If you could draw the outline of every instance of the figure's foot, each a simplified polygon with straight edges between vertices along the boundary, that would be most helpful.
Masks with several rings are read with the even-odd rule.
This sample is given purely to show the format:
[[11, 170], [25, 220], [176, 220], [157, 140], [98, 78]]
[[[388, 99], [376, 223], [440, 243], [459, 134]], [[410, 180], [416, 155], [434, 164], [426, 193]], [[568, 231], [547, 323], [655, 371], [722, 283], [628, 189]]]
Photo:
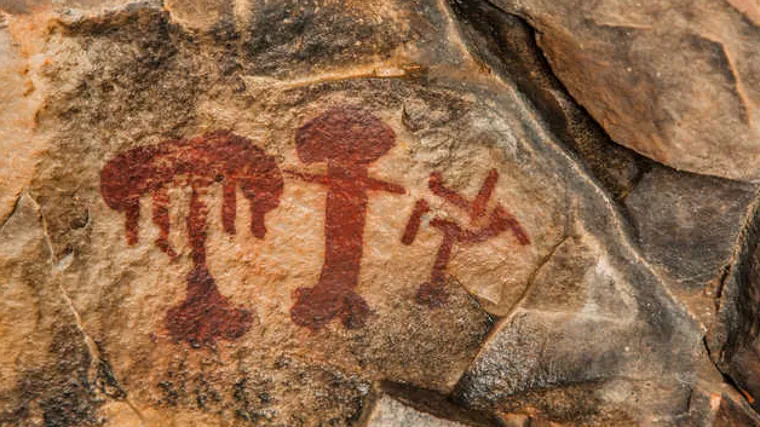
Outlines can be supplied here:
[[448, 301], [449, 296], [445, 289], [445, 283], [434, 283], [428, 282], [421, 285], [416, 294], [416, 303], [427, 306], [432, 309], [440, 307], [446, 304]]
[[297, 325], [316, 330], [322, 327], [335, 317], [341, 306], [340, 295], [336, 293], [326, 292], [313, 288], [307, 288], [298, 288], [294, 293], [294, 298], [296, 302], [290, 310], [291, 318]]
[[215, 286], [211, 286], [205, 293], [192, 295], [181, 304], [169, 310], [165, 320], [165, 326], [176, 341], [186, 341], [194, 347], [199, 347], [203, 345], [214, 345], [217, 339], [234, 340], [242, 336], [250, 329], [252, 322], [252, 314], [243, 308], [233, 307], [225, 297], [219, 293]]
[[351, 329], [356, 329], [364, 327], [370, 312], [369, 305], [360, 295], [353, 291], [348, 291], [343, 298], [344, 305], [340, 315], [346, 328]]
[[291, 317], [296, 324], [315, 330], [319, 329], [331, 321], [334, 317], [339, 316], [347, 328], [359, 328], [364, 326], [369, 312], [369, 306], [363, 298], [352, 290], [340, 290], [313, 288], [298, 288], [295, 293], [296, 302], [290, 311]]

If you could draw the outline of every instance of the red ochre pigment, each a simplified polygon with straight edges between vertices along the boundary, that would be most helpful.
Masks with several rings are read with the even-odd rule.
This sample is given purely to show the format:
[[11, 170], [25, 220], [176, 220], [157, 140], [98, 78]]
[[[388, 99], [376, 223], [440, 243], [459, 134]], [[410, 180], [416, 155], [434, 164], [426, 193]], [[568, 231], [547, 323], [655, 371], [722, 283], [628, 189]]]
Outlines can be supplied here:
[[[433, 218], [429, 224], [443, 233], [443, 240], [437, 253], [430, 281], [421, 285], [416, 297], [418, 303], [426, 305], [432, 308], [441, 306], [447, 302], [448, 298], [445, 288], [446, 269], [450, 260], [452, 251], [455, 243], [466, 244], [472, 244], [482, 242], [497, 236], [507, 230], [511, 230], [521, 245], [530, 245], [530, 239], [515, 217], [498, 203], [490, 213], [488, 224], [476, 230], [463, 229], [460, 225], [450, 219]], [[440, 172], [431, 173], [429, 181], [429, 188], [435, 194], [455, 206], [469, 212], [472, 223], [485, 215], [487, 205], [498, 181], [498, 172], [493, 168], [472, 203], [463, 196], [445, 186]], [[415, 205], [402, 238], [402, 243], [408, 245], [412, 244], [416, 237], [424, 214], [430, 211], [428, 202], [420, 199]]]
[[139, 233], [140, 198], [149, 193], [152, 197], [152, 219], [161, 231], [154, 244], [171, 257], [176, 257], [176, 253], [168, 241], [170, 226], [167, 189], [172, 186], [189, 185], [192, 189], [187, 225], [189, 240], [192, 250], [193, 268], [187, 277], [187, 293], [184, 302], [168, 311], [164, 324], [174, 339], [187, 341], [193, 345], [212, 344], [218, 339], [233, 340], [240, 337], [251, 327], [252, 315], [248, 310], [233, 307], [219, 291], [207, 267], [205, 246], [208, 209], [201, 198], [211, 184], [220, 183], [223, 188], [222, 222], [224, 230], [230, 234], [235, 234], [236, 190], [239, 186], [245, 198], [249, 201], [251, 212], [251, 232], [258, 238], [263, 238], [266, 232], [264, 215], [278, 206], [283, 187], [283, 179], [274, 159], [247, 139], [227, 132], [217, 132], [192, 139], [173, 140], [154, 146], [137, 147], [112, 159], [101, 171], [101, 190], [106, 203], [115, 210], [125, 212], [126, 218], [125, 226], [127, 242], [131, 245], [138, 243]]
[[336, 316], [340, 317], [347, 328], [363, 327], [370, 310], [365, 300], [354, 290], [358, 284], [363, 247], [363, 236], [367, 210], [369, 191], [384, 191], [396, 194], [405, 194], [404, 187], [368, 177], [368, 166], [390, 150], [395, 145], [395, 132], [378, 118], [357, 108], [343, 107], [330, 110], [315, 118], [301, 127], [296, 133], [296, 147], [299, 158], [306, 164], [327, 162], [327, 172], [324, 176], [295, 172], [288, 173], [304, 181], [321, 184], [327, 188], [325, 231], [325, 259], [318, 283], [313, 288], [299, 288], [295, 294], [296, 303], [291, 309], [291, 317], [296, 324], [318, 330]]

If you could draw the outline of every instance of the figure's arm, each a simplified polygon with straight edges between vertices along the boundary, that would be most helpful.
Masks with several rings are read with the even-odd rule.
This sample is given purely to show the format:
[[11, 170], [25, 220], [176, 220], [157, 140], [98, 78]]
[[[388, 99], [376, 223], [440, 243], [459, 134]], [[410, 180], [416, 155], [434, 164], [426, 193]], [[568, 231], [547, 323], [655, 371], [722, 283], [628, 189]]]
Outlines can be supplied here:
[[384, 191], [389, 192], [395, 194], [406, 194], [406, 191], [404, 187], [400, 185], [391, 183], [384, 181], [371, 178], [365, 178], [364, 182], [368, 190]]
[[485, 214], [486, 208], [487, 205], [495, 188], [499, 175], [497, 169], [491, 169], [479, 192], [472, 203], [471, 214], [472, 220], [476, 220]]
[[307, 173], [300, 172], [286, 169], [287, 170], [282, 170], [284, 174], [297, 179], [307, 182], [316, 183], [324, 185], [328, 185], [330, 182], [330, 177], [326, 175], [322, 175]]
[[446, 200], [456, 206], [466, 210], [471, 210], [471, 203], [456, 192], [448, 188], [444, 185], [442, 176], [440, 172], [432, 172], [428, 182], [429, 189], [436, 195]]
[[531, 243], [530, 238], [522, 227], [517, 219], [502, 206], [498, 204], [491, 213], [489, 224], [479, 230], [473, 231], [465, 231], [460, 234], [459, 241], [470, 243], [479, 243], [494, 237], [507, 230], [511, 230], [521, 245], [527, 245]]

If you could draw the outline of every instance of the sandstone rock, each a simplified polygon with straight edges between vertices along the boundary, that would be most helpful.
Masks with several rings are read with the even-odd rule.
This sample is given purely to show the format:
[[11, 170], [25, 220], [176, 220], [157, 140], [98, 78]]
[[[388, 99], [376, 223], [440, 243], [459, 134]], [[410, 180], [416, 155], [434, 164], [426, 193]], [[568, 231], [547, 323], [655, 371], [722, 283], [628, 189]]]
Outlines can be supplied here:
[[644, 256], [672, 282], [670, 289], [689, 305], [693, 314], [702, 320], [703, 325], [709, 326], [713, 319], [715, 295], [727, 268], [734, 262], [733, 255], [745, 227], [753, 205], [758, 196], [758, 187], [739, 182], [678, 172], [657, 166], [643, 176], [636, 187], [625, 200], [625, 205], [632, 221]]
[[432, 415], [418, 411], [391, 398], [387, 397], [383, 397], [376, 403], [372, 413], [368, 418], [365, 425], [370, 426], [407, 426], [411, 425], [429, 427], [457, 427], [467, 425], [458, 422], [441, 419]]
[[[456, 394], [461, 401], [478, 408], [506, 412], [537, 411], [552, 420], [601, 424], [618, 423], [643, 423], [652, 420], [668, 423], [683, 415], [697, 378], [697, 365], [701, 351], [697, 335], [689, 338], [672, 334], [680, 322], [688, 323], [687, 319], [667, 318], [679, 310], [673, 306], [653, 310], [660, 298], [640, 286], [648, 279], [639, 272], [630, 271], [626, 262], [616, 261], [597, 241], [571, 233], [552, 253], [535, 276], [523, 303], [512, 314], [501, 321], [458, 386]], [[681, 340], [678, 355], [664, 349]]]
[[3, 272], [3, 280], [0, 284], [3, 297], [0, 307], [0, 342], [3, 348], [0, 372], [0, 420], [3, 424], [52, 425], [80, 425], [97, 423], [101, 418], [98, 412], [106, 393], [119, 400], [124, 394], [117, 388], [112, 390], [106, 373], [109, 369], [107, 362], [98, 359], [96, 348], [80, 328], [79, 319], [62, 287], [60, 269], [66, 265], [67, 259], [56, 260], [51, 252], [45, 224], [40, 215], [40, 206], [27, 194], [21, 194], [12, 215], [0, 228], [0, 238], [4, 242], [0, 251], [0, 266]]
[[367, 426], [403, 426], [416, 425], [423, 426], [489, 426], [504, 425], [501, 421], [489, 414], [470, 410], [455, 405], [445, 396], [436, 393], [399, 384], [382, 383], [375, 392], [376, 395], [371, 404], [366, 408], [360, 424]]
[[538, 42], [557, 76], [576, 100], [585, 107], [615, 141], [653, 159], [678, 169], [736, 179], [757, 181], [760, 177], [760, 150], [756, 117], [759, 97], [757, 49], [760, 36], [751, 2], [669, 1], [635, 3], [620, 1], [592, 2], [528, 0], [511, 1], [495, 0], [494, 4], [504, 11], [526, 19], [539, 35]]
[[717, 317], [707, 336], [707, 344], [713, 358], [722, 372], [733, 379], [739, 388], [750, 397], [750, 401], [757, 411], [757, 398], [760, 394], [760, 388], [757, 382], [757, 374], [760, 367], [757, 352], [760, 347], [758, 340], [758, 313], [757, 302], [760, 298], [760, 248], [758, 214], [758, 206], [755, 202], [746, 220], [749, 225], [740, 236], [739, 244], [732, 255], [735, 262], [731, 264], [719, 284]]
[[633, 189], [640, 178], [651, 166], [647, 160], [634, 152], [614, 143], [605, 132], [573, 99], [553, 73], [536, 41], [533, 29], [517, 16], [507, 14], [486, 1], [452, 1], [452, 9], [457, 15], [468, 45], [474, 55], [494, 72], [503, 76], [506, 81], [514, 83], [517, 88], [538, 110], [547, 127], [575, 154], [615, 198], [622, 199]]
[[[692, 394], [723, 393], [722, 382], [703, 346], [703, 325], [689, 313], [667, 279], [644, 258], [658, 259], [657, 250], [642, 252], [620, 207], [552, 133], [556, 131], [511, 84], [509, 73], [489, 74], [470, 52], [450, 9], [439, 1], [243, 2], [70, 2], [5, 9], [6, 30], [13, 39], [30, 38], [38, 50], [27, 59], [12, 47], [2, 53], [24, 64], [41, 83], [33, 101], [16, 92], [8, 98], [27, 109], [35, 124], [10, 128], [26, 134], [29, 150], [14, 151], [20, 143], [2, 145], [2, 158], [15, 158], [34, 166], [7, 180], [14, 195], [2, 226], [0, 276], [10, 317], [1, 321], [2, 370], [0, 410], [3, 424], [47, 425], [354, 425], [358, 423], [424, 422], [472, 425], [568, 422], [675, 422], [688, 416], [709, 423], [716, 413], [712, 399], [691, 399]], [[647, 185], [635, 189], [640, 161], [630, 156], [618, 177], [620, 199], [632, 188], [646, 201]], [[734, 219], [748, 195], [747, 186], [727, 186], [726, 197], [739, 196], [726, 210]], [[396, 393], [377, 384], [402, 384], [415, 392]], [[726, 234], [738, 232], [726, 218]], [[3, 120], [21, 109], [2, 110]], [[660, 217], [638, 224], [642, 231]], [[434, 405], [419, 395], [439, 397]], [[563, 138], [581, 138], [569, 129]]]
[[[610, 150], [609, 140], [600, 144], [602, 133], [583, 115], [573, 114], [573, 104], [542, 59], [541, 51], [534, 45], [532, 29], [515, 15], [508, 14], [485, 2], [454, 2], [453, 6], [461, 18], [472, 48], [492, 70], [507, 75], [547, 118], [547, 124], [569, 148], [578, 153], [587, 166], [613, 194], [624, 201], [626, 212], [634, 226], [636, 238], [642, 249], [642, 254], [694, 316], [699, 319], [704, 329], [731, 330], [734, 337], [748, 334], [741, 325], [742, 321], [726, 321], [726, 315], [714, 325], [715, 298], [725, 280], [725, 271], [743, 259], [735, 253], [746, 225], [753, 221], [747, 217], [757, 196], [757, 186], [678, 172], [632, 158], [623, 151]], [[756, 377], [754, 369], [737, 357], [743, 367], [735, 366], [729, 374], [745, 380]], [[713, 415], [693, 415], [705, 422]], [[627, 170], [632, 173], [613, 175], [610, 171]], [[584, 86], [584, 94], [590, 92]]]

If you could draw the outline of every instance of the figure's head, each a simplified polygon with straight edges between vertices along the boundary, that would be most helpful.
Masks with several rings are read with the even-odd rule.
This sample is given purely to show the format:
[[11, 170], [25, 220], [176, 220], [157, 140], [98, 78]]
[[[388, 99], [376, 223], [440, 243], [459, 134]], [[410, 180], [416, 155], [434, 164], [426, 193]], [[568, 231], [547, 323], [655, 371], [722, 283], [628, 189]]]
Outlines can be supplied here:
[[334, 162], [352, 165], [368, 165], [389, 151], [395, 143], [395, 132], [377, 117], [357, 107], [347, 107], [332, 108], [308, 122], [298, 129], [296, 136], [296, 146], [299, 158], [305, 163], [324, 162]]

